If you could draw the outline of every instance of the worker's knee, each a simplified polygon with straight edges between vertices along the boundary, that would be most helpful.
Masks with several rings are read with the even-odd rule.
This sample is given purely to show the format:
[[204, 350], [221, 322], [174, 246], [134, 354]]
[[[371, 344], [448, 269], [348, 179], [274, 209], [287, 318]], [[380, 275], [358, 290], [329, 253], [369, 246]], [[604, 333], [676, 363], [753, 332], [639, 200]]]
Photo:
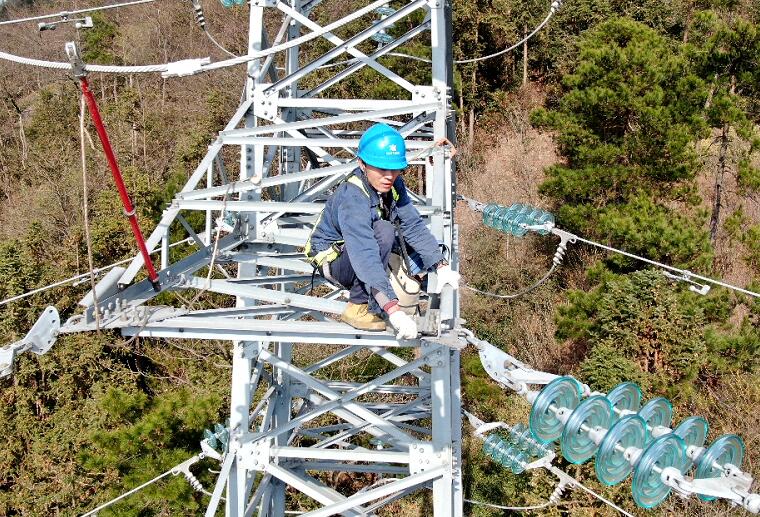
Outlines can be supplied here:
[[379, 220], [373, 224], [375, 237], [381, 252], [390, 250], [394, 244], [395, 238], [395, 227], [389, 221]]

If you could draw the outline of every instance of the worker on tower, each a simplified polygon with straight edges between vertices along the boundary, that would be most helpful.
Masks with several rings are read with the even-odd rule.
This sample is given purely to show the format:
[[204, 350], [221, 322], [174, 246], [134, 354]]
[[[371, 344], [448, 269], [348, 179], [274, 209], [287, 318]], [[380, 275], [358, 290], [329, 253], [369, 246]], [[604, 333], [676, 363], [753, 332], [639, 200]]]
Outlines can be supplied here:
[[385, 313], [396, 332], [397, 339], [414, 339], [418, 334], [416, 322], [400, 308], [398, 298], [389, 280], [388, 265], [394, 247], [409, 246], [418, 256], [424, 271], [436, 271], [439, 287], [448, 284], [458, 289], [459, 274], [453, 271], [442, 253], [437, 241], [427, 228], [419, 213], [411, 202], [401, 175], [407, 166], [405, 141], [400, 133], [389, 125], [378, 123], [369, 128], [360, 139], [358, 150], [358, 166], [344, 183], [330, 196], [305, 247], [305, 252], [310, 261], [326, 279], [342, 285], [350, 291], [349, 302], [340, 319], [358, 330], [381, 331], [386, 329], [386, 323], [381, 314]]

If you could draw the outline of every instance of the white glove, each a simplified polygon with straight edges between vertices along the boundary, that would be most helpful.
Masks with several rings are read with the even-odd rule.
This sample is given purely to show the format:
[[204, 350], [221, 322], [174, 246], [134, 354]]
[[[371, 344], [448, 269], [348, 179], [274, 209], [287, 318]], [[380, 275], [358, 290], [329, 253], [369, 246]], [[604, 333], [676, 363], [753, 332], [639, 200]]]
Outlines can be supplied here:
[[390, 324], [397, 330], [396, 339], [413, 339], [417, 337], [418, 333], [416, 322], [402, 310], [398, 310], [389, 315]]
[[450, 285], [454, 290], [458, 289], [459, 285], [460, 274], [452, 270], [448, 264], [439, 268], [435, 271], [436, 275], [436, 281], [434, 286], [428, 288], [428, 291], [434, 293], [440, 293], [446, 284]]

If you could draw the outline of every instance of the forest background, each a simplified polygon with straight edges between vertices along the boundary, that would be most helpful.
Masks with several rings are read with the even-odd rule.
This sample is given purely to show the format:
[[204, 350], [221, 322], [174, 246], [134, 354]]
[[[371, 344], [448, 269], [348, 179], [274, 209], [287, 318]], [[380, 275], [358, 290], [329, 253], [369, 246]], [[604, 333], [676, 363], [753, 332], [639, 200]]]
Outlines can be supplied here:
[[[527, 202], [553, 211], [563, 229], [651, 258], [760, 291], [760, 4], [751, 0], [568, 0], [552, 22], [525, 47], [491, 60], [455, 67], [460, 192], [487, 203]], [[64, 336], [47, 356], [21, 356], [14, 376], [0, 384], [0, 515], [77, 515], [160, 473], [195, 453], [203, 429], [225, 419], [231, 359], [225, 343], [127, 341], [112, 333]], [[603, 391], [626, 379], [640, 383], [646, 399], [660, 395], [673, 401], [676, 423], [693, 413], [708, 418], [711, 438], [728, 431], [742, 435], [747, 445], [746, 471], [759, 475], [760, 386], [758, 368], [760, 302], [719, 288], [703, 297], [641, 264], [581, 246], [571, 246], [566, 265], [542, 288], [515, 301], [499, 302], [463, 291], [463, 313], [474, 332], [539, 369], [571, 374]], [[2, 62], [0, 78], [0, 300], [88, 270], [82, 210], [83, 193], [79, 146], [79, 100], [75, 82], [66, 74]], [[238, 103], [244, 78], [239, 69], [191, 78], [163, 80], [159, 77], [93, 75], [91, 80], [144, 227], [149, 231]], [[194, 56], [224, 57], [194, 24], [190, 3], [169, 1], [95, 15], [95, 28], [77, 33], [70, 27], [39, 34], [34, 25], [2, 26], [3, 51], [63, 61], [63, 41], [78, 37], [85, 62], [108, 64], [164, 62]], [[463, 280], [476, 288], [505, 294], [530, 283], [547, 269], [556, 243], [542, 237], [511, 238], [483, 228], [477, 215], [459, 208]], [[454, 0], [454, 52], [456, 60], [495, 52], [517, 40], [544, 18], [549, 6], [536, 0]], [[97, 142], [88, 152], [89, 207], [95, 265], [106, 265], [134, 254], [132, 240]], [[541, 503], [552, 492], [554, 480], [542, 472], [514, 477], [482, 456], [475, 441], [465, 442], [467, 497], [514, 506]], [[465, 406], [485, 420], [524, 421], [529, 407], [488, 380], [474, 352], [462, 357]], [[137, 494], [103, 515], [196, 515], [206, 501], [181, 478], [172, 478]], [[55, 304], [66, 318], [87, 286], [56, 289], [0, 308], [0, 344], [20, 339], [46, 305]], [[244, 53], [247, 32], [244, 9], [204, 3], [210, 30], [231, 52]], [[652, 514], [703, 515], [742, 514], [723, 503], [684, 502], [672, 496]], [[632, 513], [643, 514], [632, 502], [629, 483], [602, 488], [588, 463], [568, 470]], [[574, 491], [543, 515], [615, 515], [614, 511]], [[0, 13], [6, 19], [84, 7], [86, 3], [11, 1]], [[422, 515], [430, 498], [423, 494], [390, 506], [383, 515]], [[373, 95], [391, 97], [398, 92], [360, 77], [345, 87], [346, 96], [374, 88]], [[389, 57], [395, 69], [414, 75], [414, 62]], [[498, 515], [504, 512], [468, 505], [471, 515]], [[343, 6], [326, 1], [324, 17], [334, 16]], [[350, 375], [367, 375], [368, 364], [357, 364]], [[292, 510], [310, 509], [308, 500], [295, 500]], [[404, 50], [424, 56], [422, 46]]]

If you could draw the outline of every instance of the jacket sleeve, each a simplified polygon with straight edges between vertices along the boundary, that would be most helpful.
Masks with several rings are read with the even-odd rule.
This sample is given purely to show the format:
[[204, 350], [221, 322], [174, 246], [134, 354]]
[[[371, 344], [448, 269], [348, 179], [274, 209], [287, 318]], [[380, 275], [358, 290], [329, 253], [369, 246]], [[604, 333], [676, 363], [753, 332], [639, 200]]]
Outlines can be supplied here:
[[389, 301], [395, 300], [396, 296], [380, 258], [379, 248], [372, 225], [371, 207], [368, 198], [356, 188], [352, 186], [347, 189], [344, 198], [338, 206], [338, 221], [345, 244], [345, 250], [348, 254], [351, 265], [360, 281], [367, 285], [369, 291], [381, 307], [385, 306]]
[[397, 203], [397, 212], [401, 222], [401, 227], [404, 239], [422, 258], [424, 266], [429, 269], [445, 258], [441, 252], [438, 242], [426, 226], [419, 213], [412, 203], [405, 186], [399, 178], [394, 186], [399, 196]]

